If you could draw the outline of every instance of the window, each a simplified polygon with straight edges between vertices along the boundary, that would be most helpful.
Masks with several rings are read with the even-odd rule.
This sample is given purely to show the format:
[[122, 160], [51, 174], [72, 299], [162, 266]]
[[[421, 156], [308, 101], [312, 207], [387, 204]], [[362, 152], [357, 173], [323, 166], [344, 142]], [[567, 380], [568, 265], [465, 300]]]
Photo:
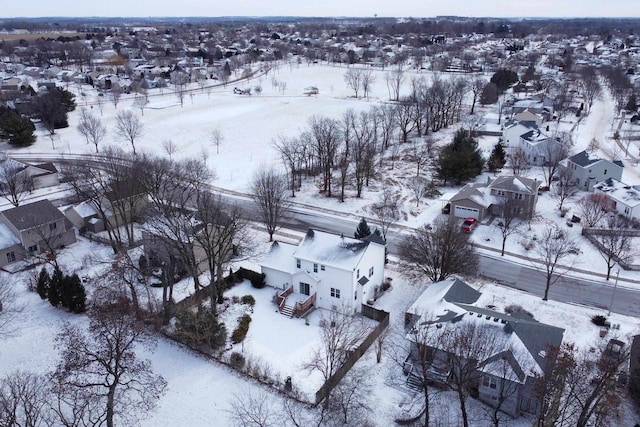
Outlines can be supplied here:
[[497, 387], [497, 381], [495, 378], [488, 375], [485, 375], [483, 378], [483, 386], [493, 389], [496, 389]]
[[27, 251], [31, 253], [36, 252], [37, 250], [37, 245], [33, 245], [29, 247], [28, 247]]
[[373, 275], [374, 271], [374, 267], [371, 267], [369, 270], [369, 277], [371, 277]]
[[331, 298], [332, 297], [339, 299], [340, 297], [340, 289], [332, 288], [330, 290], [331, 294]]
[[497, 195], [500, 196], [505, 196], [505, 194], [506, 194], [504, 190], [497, 190]]
[[316, 263], [314, 263], [313, 268], [314, 273], [317, 273], [318, 271], [318, 264]]
[[321, 271], [325, 271], [325, 265], [321, 265]]
[[57, 223], [51, 223], [53, 224], [49, 224], [49, 228], [51, 232], [52, 231], [56, 229], [57, 227]]
[[7, 261], [10, 263], [15, 261], [16, 259], [15, 252], [11, 251], [13, 252], [9, 252], [5, 255], [7, 256]]
[[625, 214], [629, 214], [630, 209], [627, 207], [625, 207], [624, 212]]
[[604, 169], [604, 170], [603, 174], [606, 175], [607, 173], [607, 169]]
[[524, 198], [524, 194], [520, 193], [516, 193], [515, 195], [514, 193], [514, 199], [519, 200], [523, 200]]
[[354, 300], [357, 300], [357, 294], [358, 296], [357, 288], [354, 293]]
[[301, 263], [300, 259], [296, 259], [296, 266], [299, 270], [301, 267]]
[[359, 271], [359, 269], [357, 269], [356, 274], [356, 278], [358, 278], [360, 276]]
[[299, 285], [299, 290], [301, 294], [306, 295], [310, 295], [310, 285], [307, 283], [300, 282]]

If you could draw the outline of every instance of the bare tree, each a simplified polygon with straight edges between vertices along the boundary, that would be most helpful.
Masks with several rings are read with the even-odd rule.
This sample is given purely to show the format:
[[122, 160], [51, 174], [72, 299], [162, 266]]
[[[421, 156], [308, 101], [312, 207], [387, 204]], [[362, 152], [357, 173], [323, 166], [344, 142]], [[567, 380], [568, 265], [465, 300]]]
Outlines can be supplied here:
[[361, 81], [361, 85], [363, 92], [363, 96], [368, 99], [372, 87], [375, 82], [375, 76], [370, 69], [367, 70], [363, 70], [362, 75]]
[[107, 133], [106, 126], [103, 125], [100, 119], [83, 108], [81, 111], [80, 120], [77, 129], [86, 139], [88, 143], [92, 143], [95, 147], [96, 153], [99, 153], [99, 146], [104, 139]]
[[122, 89], [118, 83], [117, 82], [112, 84], [112, 86], [109, 93], [109, 97], [116, 110], [120, 101], [122, 94]]
[[0, 162], [0, 196], [8, 201], [14, 206], [19, 206], [22, 201], [34, 190], [34, 184], [33, 177], [26, 171], [28, 166], [8, 158]]
[[606, 228], [590, 235], [597, 242], [596, 246], [600, 255], [606, 261], [607, 270], [606, 280], [609, 280], [613, 268], [616, 262], [621, 263], [627, 262], [636, 254], [632, 244], [633, 239], [627, 228], [627, 221], [616, 216], [608, 216], [606, 223]]
[[44, 427], [49, 425], [53, 425], [49, 410], [48, 402], [49, 398], [48, 393], [48, 382], [46, 377], [23, 371], [17, 371], [5, 377], [0, 382], [0, 425], [5, 426], [13, 426]]
[[579, 82], [587, 107], [587, 113], [589, 113], [595, 99], [601, 92], [601, 88], [598, 74], [593, 66], [586, 66], [580, 70], [579, 75]]
[[369, 411], [371, 411], [370, 403], [371, 387], [371, 376], [362, 368], [353, 367], [334, 389], [332, 395], [330, 402], [330, 415], [336, 425], [351, 426], [357, 426], [370, 425], [371, 421], [368, 416]]
[[568, 143], [563, 142], [559, 140], [555, 140], [558, 142], [547, 142], [545, 147], [544, 154], [545, 158], [543, 168], [543, 173], [545, 177], [547, 186], [551, 186], [552, 182], [556, 176], [560, 167], [560, 162], [568, 157], [569, 151]]
[[469, 83], [469, 87], [472, 93], [472, 103], [470, 113], [472, 116], [474, 113], [475, 105], [479, 100], [484, 88], [486, 83], [484, 79], [480, 78], [475, 78]]
[[468, 235], [464, 233], [460, 233], [457, 219], [451, 216], [446, 219], [437, 219], [432, 228], [424, 226], [402, 240], [399, 246], [399, 256], [409, 269], [425, 275], [432, 281], [441, 281], [454, 274], [473, 274], [477, 273], [478, 257]]
[[290, 212], [291, 205], [287, 198], [288, 188], [286, 178], [274, 169], [263, 168], [255, 173], [251, 182], [251, 193], [254, 201], [258, 208], [259, 215], [261, 220], [265, 226], [269, 235], [269, 241], [273, 241], [273, 235], [279, 228]]
[[116, 116], [116, 133], [120, 139], [129, 142], [132, 146], [134, 156], [136, 153], [135, 142], [143, 133], [143, 125], [139, 118], [131, 110], [126, 110], [124, 111], [120, 111]]
[[175, 143], [170, 139], [164, 139], [162, 142], [162, 146], [169, 157], [170, 162], [172, 159], [172, 155], [177, 151], [177, 147]]
[[573, 177], [569, 168], [561, 168], [558, 174], [558, 180], [552, 186], [552, 196], [558, 201], [558, 208], [562, 213], [564, 204], [566, 201], [576, 195], [578, 191], [576, 181]]
[[221, 129], [217, 127], [216, 127], [211, 130], [210, 135], [210, 139], [212, 143], [216, 148], [216, 154], [219, 154], [220, 146], [223, 144], [224, 140], [224, 136]]
[[323, 175], [323, 190], [329, 198], [332, 196], [331, 188], [332, 172], [340, 142], [340, 128], [339, 124], [336, 120], [324, 117], [312, 116], [309, 120], [309, 125], [310, 129], [302, 134], [301, 137], [304, 143], [312, 147], [315, 152], [317, 160]]
[[[570, 270], [571, 266], [575, 260], [575, 246], [572, 238], [557, 226], [548, 224], [543, 229], [540, 237], [538, 237], [535, 249], [536, 253], [540, 258], [545, 278], [545, 290], [543, 300], [548, 300], [549, 289], [564, 273]], [[569, 262], [569, 265], [563, 265], [564, 262]]]
[[430, 158], [431, 146], [428, 142], [424, 141], [419, 138], [415, 138], [411, 144], [410, 155], [411, 161], [416, 164], [416, 176], [419, 177], [422, 168], [429, 164]]
[[166, 388], [166, 381], [161, 377], [154, 374], [148, 361], [139, 359], [135, 351], [135, 346], [140, 345], [151, 347], [155, 345], [155, 339], [140, 322], [128, 314], [126, 302], [121, 301], [105, 301], [102, 305], [90, 314], [89, 334], [83, 332], [79, 327], [66, 324], [56, 338], [56, 347], [61, 350], [61, 358], [56, 368], [54, 376], [61, 387], [69, 391], [82, 390], [89, 392], [89, 396], [102, 402], [103, 409], [99, 419], [109, 427], [134, 420], [155, 407], [157, 401]]
[[595, 227], [603, 219], [608, 216], [609, 212], [613, 209], [613, 201], [606, 193], [592, 193], [581, 198], [578, 202], [578, 210], [582, 218], [584, 226], [589, 227]]
[[391, 187], [385, 187], [382, 193], [379, 197], [377, 201], [372, 207], [372, 212], [379, 222], [383, 240], [386, 240], [388, 231], [391, 225], [399, 219], [399, 194], [395, 193]]
[[273, 397], [268, 394], [263, 390], [256, 391], [252, 390], [248, 390], [239, 394], [235, 394], [230, 404], [231, 408], [229, 412], [234, 425], [240, 427], [268, 427], [281, 425], [281, 420], [279, 408], [274, 404]]
[[354, 91], [355, 98], [358, 98], [359, 91], [362, 85], [363, 73], [365, 72], [360, 68], [350, 67], [346, 72], [344, 76], [344, 80], [348, 87]]
[[332, 394], [339, 381], [334, 376], [337, 370], [342, 366], [350, 351], [358, 346], [367, 335], [368, 330], [362, 318], [352, 316], [346, 313], [346, 310], [338, 311], [332, 310], [320, 321], [320, 343], [313, 352], [309, 360], [303, 365], [305, 369], [311, 372], [316, 371], [320, 372], [328, 389], [324, 402], [325, 408], [329, 408]]
[[179, 71], [175, 71], [172, 77], [173, 82], [174, 86], [174, 91], [177, 98], [182, 108], [184, 104], [184, 99], [187, 93], [187, 86], [189, 78], [187, 74]]
[[0, 339], [12, 333], [18, 326], [13, 323], [22, 311], [23, 306], [17, 301], [14, 285], [5, 275], [0, 280]]
[[530, 170], [530, 166], [526, 158], [525, 152], [521, 148], [517, 148], [507, 155], [507, 165], [515, 176], [526, 176]]
[[407, 179], [407, 187], [413, 194], [416, 199], [416, 207], [418, 207], [422, 198], [427, 194], [429, 190], [430, 184], [429, 180], [423, 177], [419, 176], [415, 176]]
[[299, 138], [289, 138], [282, 136], [278, 136], [272, 143], [280, 155], [282, 161], [290, 176], [291, 197], [295, 197], [296, 181], [296, 175], [301, 175], [302, 165], [304, 158], [304, 148], [301, 144]]
[[100, 112], [100, 115], [103, 116], [103, 113], [105, 102], [104, 96], [100, 96], [101, 92], [96, 98], [96, 105], [97, 105]]
[[385, 74], [385, 79], [386, 83], [389, 93], [389, 99], [393, 101], [398, 101], [400, 97], [400, 88], [405, 78], [403, 68], [401, 64], [398, 64], [393, 70]]
[[133, 105], [140, 110], [142, 116], [144, 116], [144, 110], [149, 103], [148, 96], [145, 89], [145, 92], [142, 93], [135, 96]]
[[501, 256], [504, 256], [506, 243], [509, 236], [517, 232], [522, 223], [520, 211], [522, 205], [513, 195], [501, 196], [497, 204], [500, 210], [500, 218], [495, 226], [499, 229], [502, 239]]

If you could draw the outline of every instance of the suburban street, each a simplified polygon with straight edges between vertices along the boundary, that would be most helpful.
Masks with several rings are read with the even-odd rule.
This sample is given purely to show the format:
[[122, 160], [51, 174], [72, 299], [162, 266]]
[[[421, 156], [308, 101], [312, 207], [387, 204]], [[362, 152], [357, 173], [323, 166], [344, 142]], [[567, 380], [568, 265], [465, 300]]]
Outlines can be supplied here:
[[[594, 275], [592, 280], [577, 277], [569, 272], [557, 278], [550, 289], [549, 298], [557, 301], [599, 308], [626, 315], [640, 317], [640, 289], [627, 288], [625, 279], [619, 279], [614, 295], [615, 276], [608, 282]], [[517, 289], [542, 297], [544, 293], [545, 283], [545, 273], [534, 268], [531, 262], [519, 258], [517, 263], [510, 257], [504, 258], [485, 249], [480, 249], [480, 275], [506, 286]], [[311, 228], [352, 236], [360, 219], [357, 215], [332, 211], [325, 208], [293, 204], [291, 217], [283, 224], [283, 232], [288, 229], [303, 232]], [[229, 204], [236, 203], [248, 213], [248, 218], [259, 223], [259, 218], [253, 202], [248, 195], [211, 186], [210, 191], [220, 194]], [[403, 234], [410, 231], [409, 227], [393, 226], [388, 233], [388, 250], [392, 256], [395, 252]], [[28, 156], [11, 156], [19, 160], [60, 161], [60, 157], [36, 154]], [[65, 157], [65, 161], [90, 161], [99, 162], [94, 156], [73, 155]], [[372, 226], [376, 223], [374, 219], [367, 218]]]

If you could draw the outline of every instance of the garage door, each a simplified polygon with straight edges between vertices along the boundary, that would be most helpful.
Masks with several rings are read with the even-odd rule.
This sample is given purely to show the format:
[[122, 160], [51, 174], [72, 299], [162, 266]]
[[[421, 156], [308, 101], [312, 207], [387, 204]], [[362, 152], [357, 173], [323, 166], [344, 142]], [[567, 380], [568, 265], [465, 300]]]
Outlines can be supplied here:
[[454, 215], [455, 217], [464, 218], [471, 217], [477, 219], [479, 218], [479, 209], [460, 206], [455, 206], [454, 211]]

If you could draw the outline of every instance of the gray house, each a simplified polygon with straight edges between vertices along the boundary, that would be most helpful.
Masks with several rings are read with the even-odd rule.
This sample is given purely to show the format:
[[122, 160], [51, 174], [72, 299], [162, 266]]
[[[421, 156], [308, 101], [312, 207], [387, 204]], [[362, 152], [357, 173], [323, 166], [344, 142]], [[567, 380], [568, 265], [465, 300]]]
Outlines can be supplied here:
[[470, 217], [482, 220], [489, 215], [501, 216], [504, 204], [508, 200], [511, 209], [516, 209], [518, 217], [529, 218], [534, 214], [538, 196], [538, 189], [541, 184], [540, 181], [518, 176], [499, 176], [493, 180], [489, 179], [486, 183], [475, 183], [467, 184], [449, 200], [452, 214], [457, 217], [462, 218]]
[[445, 383], [451, 379], [456, 365], [452, 360], [464, 356], [455, 353], [456, 346], [447, 345], [447, 335], [456, 329], [472, 325], [490, 334], [489, 346], [484, 354], [478, 355], [478, 360], [465, 359], [474, 368], [470, 387], [478, 389], [478, 398], [493, 407], [500, 405], [500, 410], [514, 417], [524, 413], [537, 414], [542, 406], [535, 387], [537, 379], [553, 368], [552, 349], [560, 346], [563, 339], [564, 329], [538, 322], [526, 313], [507, 314], [480, 307], [478, 303], [481, 293], [460, 280], [453, 278], [431, 284], [405, 313], [406, 338], [411, 342], [411, 351], [403, 366], [408, 385], [415, 384], [415, 376], [421, 376], [422, 369], [416, 369], [420, 362], [417, 358], [419, 346], [427, 346], [431, 351], [431, 363], [426, 374], [428, 380]]
[[2, 243], [3, 248], [0, 248], [0, 267], [12, 262], [20, 260], [32, 255], [49, 252], [54, 249], [66, 246], [76, 241], [75, 230], [69, 220], [48, 200], [43, 200], [20, 206], [0, 212], [0, 223], [3, 227], [0, 233], [4, 235]]
[[591, 155], [585, 151], [583, 151], [570, 157], [563, 162], [563, 167], [567, 168], [571, 173], [572, 177], [575, 181], [578, 188], [585, 191], [589, 191], [593, 190], [594, 185], [611, 178], [620, 182], [624, 166], [620, 160], [611, 161], [599, 158]]

